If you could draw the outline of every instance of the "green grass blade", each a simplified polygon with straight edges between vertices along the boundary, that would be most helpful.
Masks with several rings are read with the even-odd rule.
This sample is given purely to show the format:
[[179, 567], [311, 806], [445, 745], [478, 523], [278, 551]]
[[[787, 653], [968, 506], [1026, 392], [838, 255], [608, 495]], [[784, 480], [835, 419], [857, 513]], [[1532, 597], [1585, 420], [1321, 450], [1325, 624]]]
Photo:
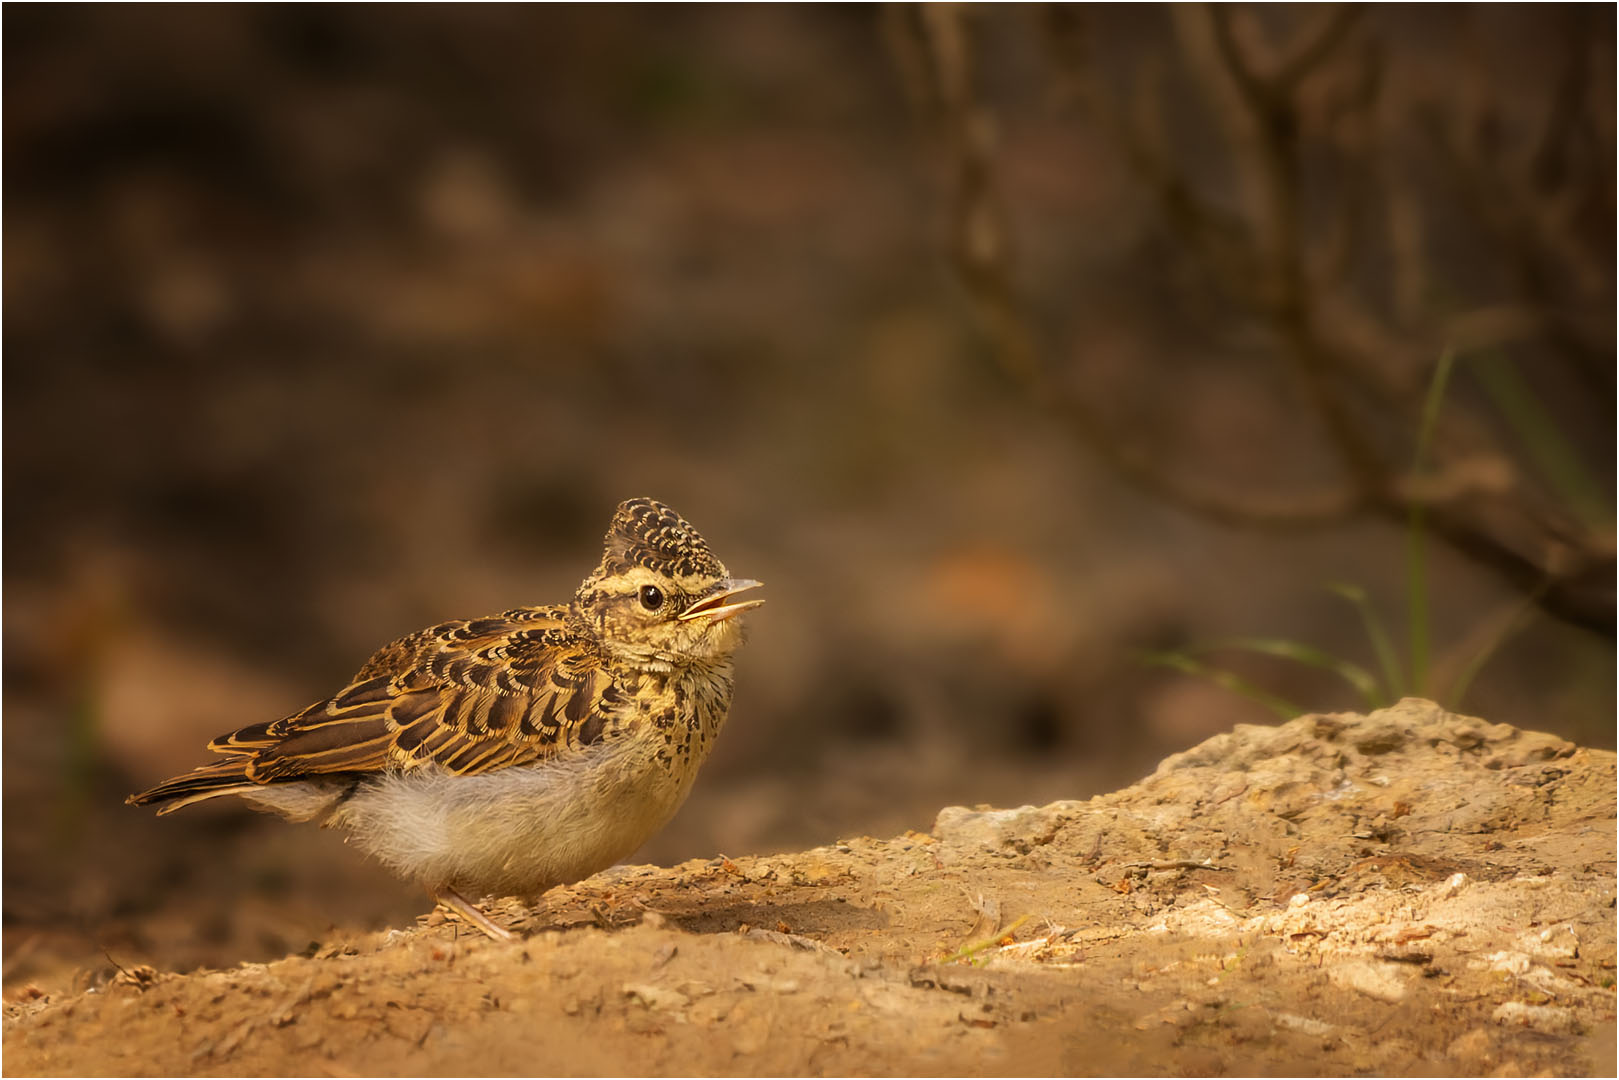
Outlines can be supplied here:
[[1352, 604], [1360, 615], [1364, 628], [1383, 673], [1385, 700], [1392, 701], [1405, 696], [1408, 692], [1406, 678], [1391, 636], [1387, 631], [1362, 587], [1346, 583], [1331, 583], [1327, 588]]
[[1425, 526], [1422, 507], [1414, 505], [1410, 511], [1407, 529], [1407, 648], [1411, 687], [1416, 694], [1425, 694], [1430, 651], [1425, 539]]
[[1232, 672], [1212, 667], [1183, 652], [1155, 652], [1141, 655], [1142, 661], [1151, 665], [1168, 667], [1187, 674], [1205, 678], [1219, 687], [1247, 698], [1269, 709], [1285, 721], [1302, 714], [1305, 710], [1282, 698], [1265, 691]]
[[1376, 709], [1389, 704], [1382, 694], [1376, 676], [1359, 665], [1308, 645], [1287, 639], [1263, 638], [1238, 638], [1219, 641], [1198, 649], [1233, 648], [1278, 657], [1334, 673], [1350, 684], [1361, 696], [1369, 708]]
[[1537, 469], [1581, 520], [1590, 525], [1602, 527], [1611, 522], [1613, 509], [1611, 501], [1591, 476], [1574, 445], [1564, 436], [1557, 423], [1508, 355], [1500, 351], [1490, 350], [1469, 357], [1468, 368], [1524, 447]]
[[[1430, 650], [1430, 635], [1424, 511], [1420, 502], [1414, 500], [1409, 515], [1407, 538], [1408, 649], [1411, 684], [1419, 694], [1426, 689]], [[1454, 348], [1447, 345], [1438, 362], [1425, 399], [1412, 467], [1413, 476], [1419, 476], [1424, 469], [1455, 358]]]
[[1547, 586], [1543, 585], [1520, 603], [1513, 612], [1473, 655], [1454, 681], [1444, 703], [1449, 708], [1459, 710], [1462, 706], [1464, 697], [1473, 681], [1486, 662], [1513, 636], [1527, 624], [1535, 613]]
[[1414, 473], [1424, 468], [1441, 408], [1455, 360], [1455, 352], [1453, 347], [1447, 345], [1438, 362], [1425, 399], [1418, 435], [1418, 440], [1412, 467]]

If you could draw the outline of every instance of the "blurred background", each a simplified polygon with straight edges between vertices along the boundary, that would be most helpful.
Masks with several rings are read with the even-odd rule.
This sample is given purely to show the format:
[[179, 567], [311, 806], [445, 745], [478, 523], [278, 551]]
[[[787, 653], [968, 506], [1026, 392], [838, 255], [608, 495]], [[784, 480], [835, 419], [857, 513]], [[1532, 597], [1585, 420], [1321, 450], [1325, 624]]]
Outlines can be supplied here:
[[940, 805], [1077, 799], [1132, 783], [1164, 756], [1237, 724], [1424, 693], [1471, 714], [1614, 746], [1614, 9], [1610, 6], [1377, 7], [27, 6], [4, 12], [4, 943], [7, 986], [84, 984], [117, 962], [186, 966], [266, 959], [340, 930], [400, 925], [430, 903], [322, 833], [230, 807], [201, 806], [159, 821], [122, 797], [199, 763], [209, 736], [290, 713], [335, 690], [384, 641], [439, 620], [564, 600], [593, 564], [615, 503], [650, 494], [686, 514], [733, 571], [767, 581], [769, 605], [752, 616], [730, 725], [686, 808], [638, 861], [756, 853], [929, 826]]

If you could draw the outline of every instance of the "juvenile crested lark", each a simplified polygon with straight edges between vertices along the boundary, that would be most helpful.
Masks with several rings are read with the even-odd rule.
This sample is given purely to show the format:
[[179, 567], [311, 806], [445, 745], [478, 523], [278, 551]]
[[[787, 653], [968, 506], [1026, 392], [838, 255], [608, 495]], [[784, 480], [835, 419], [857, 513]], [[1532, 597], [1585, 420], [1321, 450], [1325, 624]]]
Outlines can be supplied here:
[[726, 720], [733, 692], [732, 655], [743, 639], [738, 614], [764, 601], [731, 599], [759, 582], [732, 578], [695, 529], [673, 510], [648, 498], [622, 502], [611, 521], [600, 564], [565, 605], [517, 608], [494, 617], [443, 623], [385, 645], [338, 694], [286, 718], [242, 728], [208, 744], [223, 759], [128, 798], [130, 804], [164, 803], [160, 814], [209, 798], [232, 794], [290, 818], [346, 828], [358, 845], [494, 938], [512, 937], [466, 898], [492, 894], [535, 896], [554, 886], [581, 880], [630, 854], [667, 822], [679, 807]]

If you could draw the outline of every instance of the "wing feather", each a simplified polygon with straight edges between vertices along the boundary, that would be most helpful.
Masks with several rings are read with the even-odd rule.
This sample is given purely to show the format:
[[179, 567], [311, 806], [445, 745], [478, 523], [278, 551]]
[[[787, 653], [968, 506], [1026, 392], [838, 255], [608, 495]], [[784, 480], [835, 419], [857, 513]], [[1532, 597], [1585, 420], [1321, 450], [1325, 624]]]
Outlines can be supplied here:
[[563, 608], [526, 608], [487, 618], [441, 624], [390, 643], [370, 658], [350, 684], [328, 699], [284, 719], [248, 726], [214, 739], [208, 749], [228, 759], [172, 780], [134, 799], [153, 802], [190, 794], [189, 778], [223, 792], [231, 780], [262, 785], [335, 774], [359, 774], [437, 766], [466, 775], [545, 760], [618, 733], [625, 715], [625, 696], [588, 642], [566, 628]]

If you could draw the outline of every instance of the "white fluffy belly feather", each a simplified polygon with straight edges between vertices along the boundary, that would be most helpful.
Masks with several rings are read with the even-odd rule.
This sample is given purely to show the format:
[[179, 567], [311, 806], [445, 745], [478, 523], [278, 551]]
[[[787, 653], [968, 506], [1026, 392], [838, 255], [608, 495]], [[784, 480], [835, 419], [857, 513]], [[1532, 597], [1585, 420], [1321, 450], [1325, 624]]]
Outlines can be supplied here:
[[397, 871], [433, 889], [448, 886], [474, 895], [536, 895], [551, 887], [584, 879], [629, 855], [669, 821], [688, 794], [697, 770], [667, 772], [656, 764], [653, 740], [629, 738], [538, 765], [467, 776], [431, 769], [389, 774], [367, 781], [338, 808], [329, 823], [351, 831], [351, 841]]

